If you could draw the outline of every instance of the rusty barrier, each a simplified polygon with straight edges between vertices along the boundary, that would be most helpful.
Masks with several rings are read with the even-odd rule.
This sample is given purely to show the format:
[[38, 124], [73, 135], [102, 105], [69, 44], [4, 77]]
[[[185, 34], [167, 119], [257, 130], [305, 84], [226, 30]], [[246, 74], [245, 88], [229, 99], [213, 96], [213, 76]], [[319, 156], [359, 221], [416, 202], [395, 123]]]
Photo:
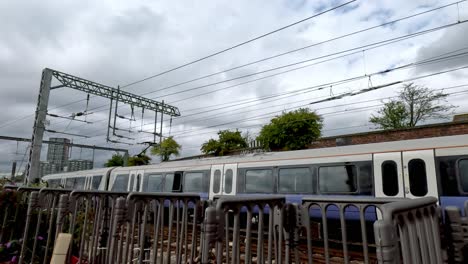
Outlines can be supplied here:
[[[263, 263], [267, 260], [267, 263], [289, 263], [289, 256], [288, 244], [284, 244], [285, 238], [284, 228], [286, 224], [283, 217], [285, 215], [286, 205], [284, 197], [222, 197], [217, 200], [215, 204], [207, 208], [204, 229], [204, 237], [202, 263], [238, 263], [241, 261], [245, 263]], [[258, 218], [253, 217], [255, 213]], [[252, 227], [256, 224], [256, 228]]]
[[203, 221], [204, 204], [198, 194], [155, 193], [130, 193], [126, 199], [118, 198], [112, 225], [112, 236], [108, 263], [192, 263], [198, 262], [201, 256], [200, 245], [202, 241], [200, 226]]
[[[442, 263], [443, 255], [439, 229], [440, 217], [436, 198], [424, 198], [412, 200], [376, 199], [356, 197], [317, 196], [303, 198], [300, 204], [287, 203], [284, 196], [219, 197], [213, 201], [203, 201], [198, 194], [168, 193], [133, 193], [98, 191], [77, 191], [43, 188], [12, 188], [18, 195], [18, 203], [0, 207], [1, 233], [2, 244], [10, 238], [22, 239], [19, 263], [49, 263], [56, 238], [60, 232], [72, 234], [67, 263], [112, 263], [272, 263]], [[464, 217], [458, 219], [449, 207], [446, 216], [446, 230], [456, 230], [454, 241], [465, 241], [467, 228]], [[457, 252], [464, 250], [461, 246]]]
[[440, 209], [437, 204], [437, 199], [433, 197], [427, 197], [416, 199], [397, 202], [386, 204], [381, 207], [383, 219], [379, 220], [374, 224], [375, 234], [375, 240], [377, 248], [377, 256], [379, 263], [410, 263], [414, 264], [423, 263], [443, 263], [443, 253], [442, 249], [439, 229], [440, 223]]
[[304, 235], [297, 231], [296, 240], [298, 241], [305, 237], [307, 248], [307, 258], [309, 264], [315, 261], [328, 263], [333, 262], [349, 263], [352, 261], [357, 261], [366, 263], [370, 263], [375, 260], [375, 250], [373, 230], [372, 225], [377, 219], [381, 215], [380, 211], [382, 206], [392, 202], [400, 201], [403, 199], [364, 198], [324, 197], [308, 197], [303, 198], [302, 209], [299, 211], [301, 215], [297, 217], [301, 221], [297, 228], [301, 228], [305, 229]]
[[444, 209], [445, 215], [445, 235], [448, 251], [448, 258], [450, 262], [457, 263], [465, 263], [468, 259], [468, 201], [466, 201], [464, 207], [464, 217], [462, 214], [460, 208], [453, 206], [449, 206]]

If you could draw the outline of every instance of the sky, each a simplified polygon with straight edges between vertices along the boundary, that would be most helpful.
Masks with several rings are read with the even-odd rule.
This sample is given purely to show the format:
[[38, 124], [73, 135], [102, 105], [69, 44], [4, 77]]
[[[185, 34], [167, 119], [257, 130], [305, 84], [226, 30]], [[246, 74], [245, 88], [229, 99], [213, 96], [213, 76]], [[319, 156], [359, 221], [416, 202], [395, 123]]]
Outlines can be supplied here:
[[[468, 65], [468, 37], [468, 6], [467, 2], [426, 0], [386, 0], [382, 1], [360, 0], [247, 44], [163, 75], [132, 85], [127, 85], [235, 45], [337, 6], [347, 1], [262, 0], [214, 1], [161, 1], [139, 0], [76, 1], [64, 0], [22, 1], [0, 1], [1, 36], [0, 41], [0, 135], [31, 138], [42, 69], [49, 68], [113, 87], [122, 86], [122, 90], [167, 103], [179, 108], [181, 116], [176, 118], [164, 117], [163, 135], [174, 137], [182, 146], [181, 156], [198, 155], [201, 144], [216, 135], [218, 130], [237, 129], [255, 135], [274, 116], [303, 106], [319, 112], [324, 120], [323, 136], [331, 136], [376, 130], [367, 120], [388, 98], [397, 95], [402, 85], [389, 86], [371, 92], [322, 103], [309, 104], [332, 96], [398, 81], [407, 81], [451, 94], [447, 103], [457, 106], [455, 113], [468, 113], [468, 69], [458, 69]], [[129, 149], [131, 154], [137, 154], [145, 147], [139, 143], [153, 139], [151, 135], [136, 131], [153, 131], [154, 113], [145, 112], [142, 119], [141, 109], [134, 109], [135, 121], [119, 119], [116, 127], [133, 130], [122, 134], [134, 139], [120, 140], [133, 145], [106, 143], [109, 100], [91, 96], [87, 107], [86, 94], [69, 88], [60, 88], [50, 92], [49, 113], [66, 116], [89, 109], [86, 120], [92, 124], [51, 117], [47, 118], [47, 129], [56, 131], [83, 135], [88, 137], [68, 136], [76, 143]], [[0, 171], [8, 171], [14, 159], [24, 168], [27, 158], [27, 144], [0, 140]], [[94, 154], [96, 167], [100, 167], [114, 152], [97, 150]], [[92, 150], [72, 148], [72, 158], [92, 159]], [[130, 106], [119, 105], [118, 115], [131, 117]], [[44, 139], [64, 136], [46, 132]], [[310, 47], [281, 56], [275, 56], [306, 46]], [[421, 13], [426, 13], [392, 23], [388, 22]], [[209, 78], [190, 81], [212, 74]]]

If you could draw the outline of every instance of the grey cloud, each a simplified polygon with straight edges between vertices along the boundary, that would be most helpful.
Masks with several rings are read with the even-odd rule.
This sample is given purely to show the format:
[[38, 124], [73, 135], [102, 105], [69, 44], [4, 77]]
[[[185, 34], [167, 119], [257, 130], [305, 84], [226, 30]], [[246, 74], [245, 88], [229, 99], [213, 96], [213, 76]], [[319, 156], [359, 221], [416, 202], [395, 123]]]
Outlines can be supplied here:
[[[445, 54], [453, 51], [460, 50], [455, 53], [445, 55], [447, 56], [454, 55], [468, 51], [468, 39], [464, 33], [464, 32], [468, 32], [468, 24], [461, 24], [455, 29], [448, 29], [443, 33], [441, 37], [434, 41], [428, 44], [424, 45], [418, 50], [417, 57], [416, 61], [421, 61], [438, 55], [439, 54]], [[417, 68], [416, 73], [440, 71], [446, 69], [452, 68], [460, 66], [464, 66], [468, 65], [468, 56], [466, 55], [459, 58], [448, 60], [443, 62], [430, 64], [426, 66]]]

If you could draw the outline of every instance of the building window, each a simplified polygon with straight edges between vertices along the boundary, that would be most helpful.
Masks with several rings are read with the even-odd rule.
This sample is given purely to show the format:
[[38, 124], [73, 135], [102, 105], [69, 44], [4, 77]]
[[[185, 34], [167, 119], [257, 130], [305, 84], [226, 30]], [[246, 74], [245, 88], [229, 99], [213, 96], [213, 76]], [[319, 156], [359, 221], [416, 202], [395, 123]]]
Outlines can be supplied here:
[[144, 184], [143, 189], [144, 192], [162, 192], [164, 188], [163, 182], [163, 178], [162, 174], [150, 174], [145, 176], [148, 183]]
[[335, 166], [319, 167], [319, 188], [322, 193], [353, 193], [357, 191], [357, 170], [356, 166], [352, 165], [346, 165], [342, 166]]
[[111, 190], [113, 191], [120, 192], [126, 192], [128, 187], [128, 183], [129, 175], [117, 175], [115, 179], [114, 183]]
[[398, 194], [399, 192], [399, 186], [398, 169], [397, 164], [395, 161], [389, 160], [388, 161], [384, 161], [381, 166], [382, 174], [382, 185], [383, 191], [386, 196], [394, 196]]
[[217, 194], [220, 192], [221, 176], [221, 171], [219, 170], [215, 170], [214, 174], [213, 185], [213, 192]]
[[224, 183], [225, 183], [224, 188], [225, 193], [230, 194], [232, 192], [233, 176], [233, 171], [232, 169], [228, 169], [227, 171], [226, 169]]
[[425, 163], [422, 159], [413, 159], [409, 161], [408, 166], [409, 179], [410, 189], [411, 194], [415, 196], [423, 196], [427, 194], [428, 190], [427, 183], [427, 179]]
[[185, 172], [183, 191], [186, 192], [203, 192], [203, 173], [201, 172], [187, 172], [186, 174]]
[[458, 161], [458, 168], [459, 178], [463, 193], [464, 192], [468, 192], [468, 159], [463, 159]]
[[311, 172], [309, 168], [283, 168], [279, 170], [279, 192], [284, 193], [313, 193], [313, 185], [312, 176]]
[[100, 175], [95, 175], [97, 176], [93, 176], [92, 181], [92, 190], [98, 190], [102, 179], [102, 176]]
[[245, 191], [249, 193], [273, 193], [274, 183], [272, 172], [272, 170], [266, 169], [258, 169], [254, 170], [247, 170], [245, 176]]

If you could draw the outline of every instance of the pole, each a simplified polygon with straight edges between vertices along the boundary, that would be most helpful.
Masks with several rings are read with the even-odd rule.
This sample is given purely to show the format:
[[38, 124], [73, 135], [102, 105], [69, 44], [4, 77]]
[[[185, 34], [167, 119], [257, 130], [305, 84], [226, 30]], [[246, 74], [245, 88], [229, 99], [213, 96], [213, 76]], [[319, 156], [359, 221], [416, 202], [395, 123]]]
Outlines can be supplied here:
[[13, 180], [15, 176], [16, 172], [16, 170], [17, 162], [15, 161], [13, 161], [12, 166], [11, 179]]
[[[109, 142], [109, 136], [111, 123], [112, 109], [113, 104], [113, 100], [111, 97], [110, 101], [110, 105], [109, 112], [108, 121], [107, 136], [106, 141]], [[112, 94], [113, 96], [113, 93]]]
[[120, 88], [118, 85], [117, 94], [115, 106], [114, 119], [113, 131], [113, 135], [115, 135], [116, 121], [117, 117], [118, 103], [119, 101], [118, 100]]
[[[163, 113], [161, 113], [160, 125], [159, 140], [159, 144], [161, 147], [162, 140], [162, 136], [163, 120]], [[164, 105], [164, 99], [162, 102], [162, 105]]]
[[154, 128], [153, 139], [153, 143], [156, 143], [156, 139], [157, 123], [157, 119], [158, 115], [156, 114], [159, 112], [155, 111], [155, 115]]
[[52, 79], [52, 71], [46, 67], [42, 72], [42, 76], [37, 105], [35, 116], [35, 123], [34, 121], [32, 140], [27, 167], [25, 179], [26, 183], [31, 183], [37, 179], [39, 179], [40, 161], [41, 150], [43, 137], [45, 128], [45, 124], [47, 112], [50, 90], [51, 83]]

